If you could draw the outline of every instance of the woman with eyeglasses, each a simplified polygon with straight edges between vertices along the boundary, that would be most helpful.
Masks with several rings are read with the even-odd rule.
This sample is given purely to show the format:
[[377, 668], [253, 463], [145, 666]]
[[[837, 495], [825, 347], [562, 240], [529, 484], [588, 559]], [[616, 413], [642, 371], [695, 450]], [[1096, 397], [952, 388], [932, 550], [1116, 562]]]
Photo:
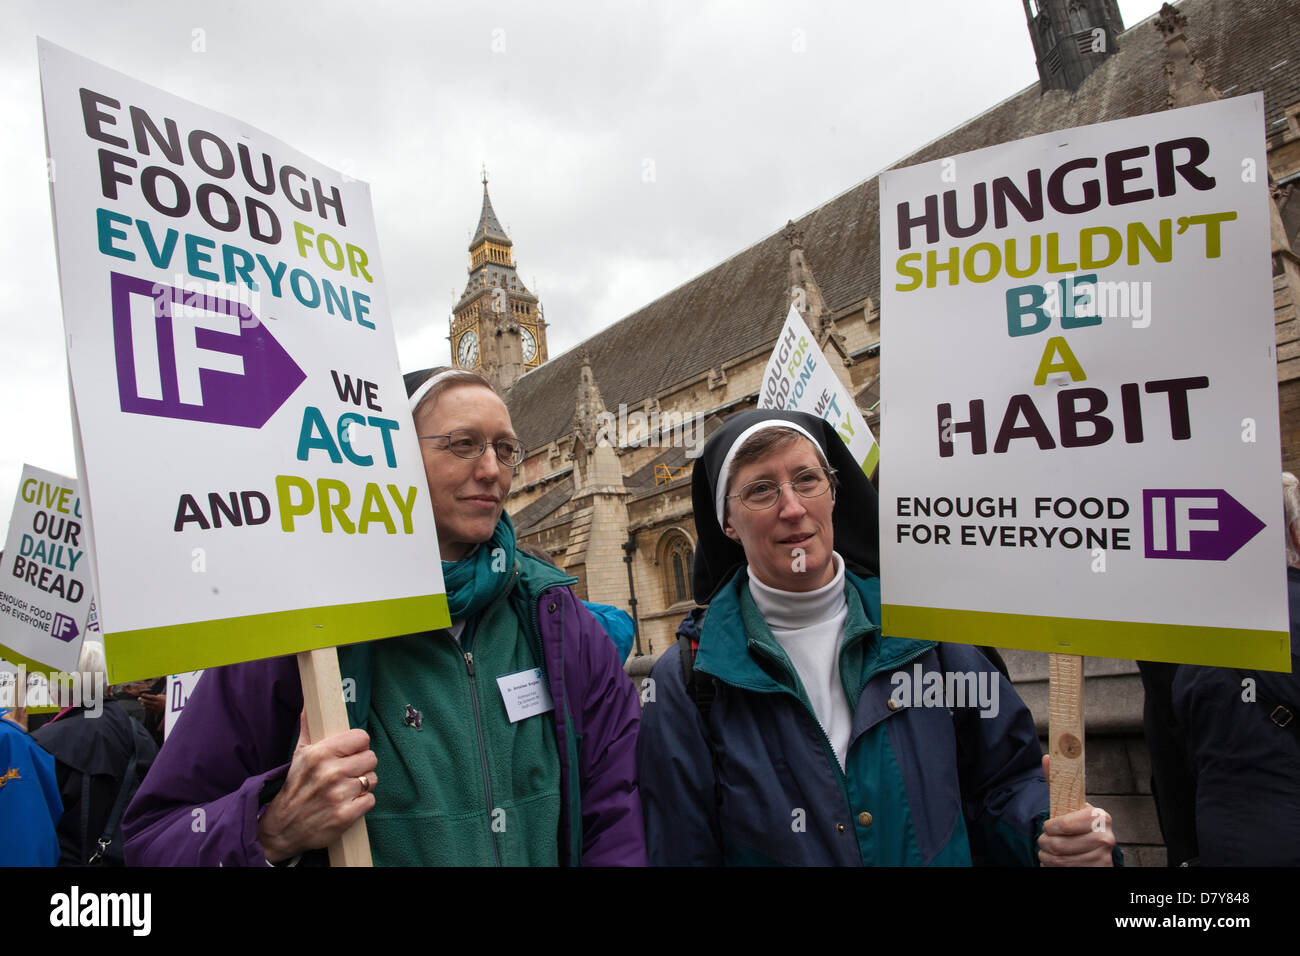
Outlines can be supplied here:
[[[507, 407], [485, 379], [466, 370], [437, 369], [406, 381], [428, 480], [452, 622], [451, 628], [339, 648], [341, 674], [355, 691], [347, 706], [352, 729], [311, 745], [300, 739], [301, 686], [294, 657], [224, 667], [204, 674], [173, 734], [126, 816], [127, 860], [132, 865], [273, 865], [323, 862], [325, 848], [364, 815], [376, 865], [642, 865], [647, 860], [634, 757], [640, 703], [609, 639], [569, 587], [575, 579], [518, 550], [505, 502], [525, 448], [514, 433]], [[201, 813], [203, 831], [191, 829]]]
[[[1109, 865], [1115, 843], [1107, 813], [1090, 807], [1049, 821], [1047, 789], [1033, 719], [1006, 678], [974, 647], [895, 638], [881, 634], [876, 493], [829, 424], [809, 414], [754, 409], [734, 415], [710, 438], [694, 468], [692, 490], [698, 541], [692, 580], [697, 601], [708, 605], [695, 646], [683, 641], [666, 651], [652, 672], [654, 694], [644, 711], [637, 751], [650, 861], [659, 865]], [[924, 673], [969, 675], [975, 686], [993, 687], [992, 707], [956, 706], [918, 690], [907, 698], [896, 692], [919, 668]]]

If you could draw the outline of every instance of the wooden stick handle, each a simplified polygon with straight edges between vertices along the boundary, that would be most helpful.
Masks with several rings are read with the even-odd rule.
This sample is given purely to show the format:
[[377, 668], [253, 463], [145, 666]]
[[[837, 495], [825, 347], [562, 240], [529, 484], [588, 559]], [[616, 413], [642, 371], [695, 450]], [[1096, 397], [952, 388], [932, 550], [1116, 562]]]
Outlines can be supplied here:
[[[298, 653], [297, 657], [302, 685], [308, 737], [312, 743], [348, 730], [349, 724], [343, 695], [337, 651], [334, 647]], [[364, 816], [355, 822], [339, 839], [328, 847], [331, 867], [347, 866], [366, 867], [373, 866]]]
[[1049, 657], [1049, 696], [1050, 814], [1054, 817], [1083, 808], [1085, 801], [1085, 767], [1082, 656], [1052, 653]]

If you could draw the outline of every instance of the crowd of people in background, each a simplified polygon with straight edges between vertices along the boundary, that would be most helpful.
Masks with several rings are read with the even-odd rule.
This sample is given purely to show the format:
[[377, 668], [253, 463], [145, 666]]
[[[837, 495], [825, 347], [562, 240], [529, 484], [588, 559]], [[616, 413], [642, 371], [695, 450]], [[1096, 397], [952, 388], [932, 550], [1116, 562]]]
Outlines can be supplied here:
[[[0, 793], [0, 830], [6, 837], [0, 844], [0, 861], [7, 865], [118, 866], [125, 864], [121, 822], [127, 805], [146, 775], [163, 742], [163, 693], [166, 677], [110, 687], [110, 698], [93, 710], [77, 703], [52, 713], [28, 714], [22, 699], [15, 708], [0, 715], [0, 732], [7, 744], [13, 783], [28, 778], [34, 785], [15, 787], [10, 795]], [[107, 669], [103, 645], [97, 640], [84, 640], [77, 665], [78, 675], [106, 683]]]
[[[634, 624], [623, 610], [582, 601], [550, 556], [518, 541], [505, 505], [523, 451], [504, 402], [484, 378], [446, 368], [408, 379], [410, 412], [419, 436], [438, 532], [451, 627], [339, 648], [341, 672], [353, 682], [348, 731], [312, 742], [304, 733], [302, 685], [292, 656], [211, 669], [199, 682], [176, 729], [163, 741], [165, 678], [119, 687], [97, 715], [73, 705], [48, 718], [13, 708], [0, 721], [0, 863], [8, 865], [310, 865], [327, 863], [325, 849], [364, 817], [374, 862], [389, 865], [1109, 865], [1122, 861], [1108, 813], [1090, 806], [1051, 818], [1043, 757], [1033, 720], [994, 653], [966, 645], [904, 639], [881, 633], [877, 493], [828, 424], [810, 415], [758, 410], [735, 413], [710, 438], [691, 478], [698, 544], [692, 577], [698, 607], [682, 623], [680, 641], [658, 659], [644, 694], [625, 673]], [[1300, 612], [1300, 489], [1285, 477], [1292, 674], [1144, 663], [1146, 735], [1152, 756], [1153, 791], [1171, 865], [1300, 865], [1300, 681], [1295, 670]], [[910, 667], [974, 674], [997, 685], [1001, 705], [993, 716], [969, 706], [899, 706], [891, 676]], [[83, 674], [105, 674], [103, 645], [86, 640], [78, 667]]]

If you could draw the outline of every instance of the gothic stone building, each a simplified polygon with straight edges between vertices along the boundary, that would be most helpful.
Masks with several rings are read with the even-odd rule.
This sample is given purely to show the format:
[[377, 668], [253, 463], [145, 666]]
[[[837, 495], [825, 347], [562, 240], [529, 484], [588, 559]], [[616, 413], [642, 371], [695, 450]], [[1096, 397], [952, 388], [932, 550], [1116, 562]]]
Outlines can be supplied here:
[[[692, 607], [689, 572], [696, 538], [691, 513], [689, 451], [728, 414], [756, 405], [760, 378], [792, 300], [798, 304], [826, 356], [873, 427], [877, 424], [880, 296], [878, 183], [873, 176], [607, 328], [570, 352], [548, 360], [541, 305], [516, 276], [511, 247], [485, 192], [482, 217], [471, 244], [471, 274], [450, 327], [454, 361], [486, 372], [503, 391], [528, 456], [516, 475], [508, 507], [522, 540], [545, 548], [578, 582], [581, 596], [630, 610], [639, 625], [636, 655], [654, 655], [668, 647], [680, 618]], [[1125, 31], [1114, 0], [1022, 0], [1041, 80], [898, 162], [907, 166], [1058, 129], [1100, 122], [1262, 90], [1273, 200], [1273, 267], [1284, 468], [1300, 471], [1300, 262], [1294, 254], [1300, 222], [1300, 165], [1300, 0], [1189, 0]], [[1133, 662], [1087, 659], [1089, 793], [1113, 813], [1134, 863], [1161, 863], [1163, 851], [1147, 786], [1147, 758], [1141, 735], [1142, 687]], [[1006, 654], [1016, 685], [1046, 731], [1047, 656], [1012, 650]]]

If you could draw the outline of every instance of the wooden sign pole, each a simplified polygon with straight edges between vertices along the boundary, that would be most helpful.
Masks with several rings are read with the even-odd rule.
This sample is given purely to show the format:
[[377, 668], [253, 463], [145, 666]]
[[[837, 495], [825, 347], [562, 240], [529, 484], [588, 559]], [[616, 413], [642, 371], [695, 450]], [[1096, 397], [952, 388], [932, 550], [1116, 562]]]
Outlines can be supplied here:
[[[342, 691], [341, 676], [336, 647], [300, 652], [297, 657], [303, 693], [308, 738], [313, 744], [329, 736], [347, 731], [349, 724]], [[339, 839], [328, 847], [331, 866], [370, 867], [372, 862], [365, 821], [363, 816], [355, 822]]]
[[1049, 657], [1049, 729], [1050, 815], [1056, 817], [1082, 808], [1086, 802], [1085, 791], [1083, 688], [1083, 656], [1052, 653]]

